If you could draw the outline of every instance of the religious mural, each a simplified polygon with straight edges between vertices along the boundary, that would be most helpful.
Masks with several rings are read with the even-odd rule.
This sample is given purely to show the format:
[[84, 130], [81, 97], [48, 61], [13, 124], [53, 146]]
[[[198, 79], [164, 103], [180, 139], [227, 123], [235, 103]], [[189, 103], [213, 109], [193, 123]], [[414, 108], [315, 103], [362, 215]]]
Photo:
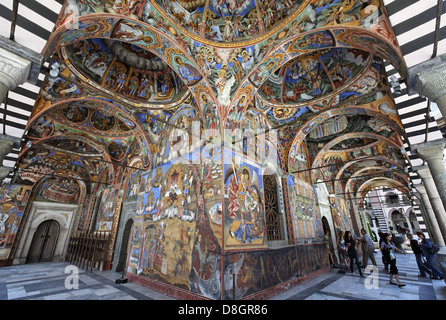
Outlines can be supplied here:
[[225, 163], [224, 169], [225, 207], [225, 217], [224, 221], [225, 233], [224, 237], [225, 241], [225, 248], [240, 247], [238, 248], [265, 246], [265, 225], [262, 174], [260, 165], [246, 158], [238, 156], [225, 149], [224, 160], [230, 163]]
[[297, 242], [307, 242], [323, 239], [323, 231], [321, 223], [320, 209], [317, 203], [317, 197], [316, 190], [309, 184], [304, 181], [294, 178], [288, 177], [288, 183], [289, 193], [294, 200], [290, 208], [292, 213], [295, 236]]
[[0, 194], [0, 265], [4, 265], [10, 257], [10, 255], [13, 245], [22, 222], [23, 214], [29, 200], [32, 187], [19, 185], [11, 185], [9, 186], [2, 186]]
[[107, 188], [103, 189], [96, 215], [95, 227], [95, 231], [111, 231], [113, 226], [114, 219], [116, 214], [120, 214], [116, 212], [118, 199], [118, 195], [119, 189], [112, 186]]
[[218, 298], [219, 292], [214, 285], [220, 286], [217, 280], [222, 242], [221, 226], [223, 222], [223, 213], [221, 191], [221, 166], [216, 160], [221, 151], [203, 148], [178, 160], [159, 166], [150, 173], [145, 173], [140, 171], [132, 173], [128, 183], [125, 202], [135, 202], [134, 214], [135, 220], [131, 242], [131, 252], [128, 271], [148, 278], [154, 279], [196, 292], [212, 298]]
[[37, 190], [33, 200], [36, 201], [52, 201], [65, 203], [72, 204], [77, 204], [79, 200], [80, 196], [80, 188], [79, 184], [76, 180], [68, 178], [62, 177], [55, 177], [53, 178], [49, 178], [42, 181]]

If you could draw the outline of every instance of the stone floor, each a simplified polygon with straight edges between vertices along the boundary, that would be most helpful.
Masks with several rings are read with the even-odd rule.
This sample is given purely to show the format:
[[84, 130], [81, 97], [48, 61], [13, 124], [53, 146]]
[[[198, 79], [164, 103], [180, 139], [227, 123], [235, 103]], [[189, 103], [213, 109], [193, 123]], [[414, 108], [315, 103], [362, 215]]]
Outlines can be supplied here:
[[[65, 262], [47, 262], [5, 267], [0, 267], [0, 300], [174, 300], [171, 298], [131, 282], [116, 285], [115, 280], [120, 278], [121, 274], [109, 271], [105, 272], [96, 270], [91, 273], [78, 268], [77, 278], [72, 266]], [[321, 276], [273, 297], [269, 300], [446, 300], [446, 286], [444, 281], [418, 277], [418, 271], [413, 254], [403, 255], [397, 255], [397, 265], [399, 269], [401, 281], [407, 285], [401, 288], [390, 284], [388, 274], [382, 271], [381, 254], [377, 252], [376, 257], [379, 271], [371, 273], [366, 273], [363, 279], [357, 272], [338, 273], [338, 269], [333, 269]]]
[[129, 282], [122, 284], [116, 284], [115, 280], [121, 278], [121, 274], [116, 272], [95, 270], [91, 273], [81, 269], [73, 269], [73, 266], [65, 262], [44, 262], [42, 263], [37, 263], [5, 267], [0, 268], [0, 300], [170, 300], [171, 298], [139, 285]]
[[[339, 269], [333, 269], [321, 276], [273, 297], [269, 300], [446, 300], [446, 285], [444, 280], [431, 280], [429, 277], [425, 278], [418, 277], [419, 272], [413, 253], [408, 253], [407, 255], [399, 254], [396, 255], [400, 281], [407, 286], [400, 287], [390, 284], [389, 279], [389, 274], [383, 270], [383, 265], [381, 259], [381, 253], [376, 253], [375, 257], [378, 266], [374, 272], [370, 271], [364, 273], [364, 277], [360, 277], [359, 273], [355, 270], [352, 274], [349, 270], [343, 274], [339, 273]], [[369, 260], [369, 267], [371, 267]]]

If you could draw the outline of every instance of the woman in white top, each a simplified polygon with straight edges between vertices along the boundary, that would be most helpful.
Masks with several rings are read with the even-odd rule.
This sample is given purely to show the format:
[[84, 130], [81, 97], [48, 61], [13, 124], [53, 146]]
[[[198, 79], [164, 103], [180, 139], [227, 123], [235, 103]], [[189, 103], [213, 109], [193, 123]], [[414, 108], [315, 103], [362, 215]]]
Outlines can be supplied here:
[[[398, 270], [396, 266], [396, 258], [394, 253], [395, 251], [396, 250], [406, 255], [406, 252], [403, 252], [397, 248], [393, 242], [391, 241], [392, 235], [388, 234], [387, 234], [383, 241], [381, 245], [381, 250], [384, 256], [385, 256], [389, 263], [390, 269], [390, 284], [397, 285], [400, 287], [406, 286], [400, 282], [398, 274]], [[393, 282], [393, 278], [394, 276], [397, 281], [397, 283]]]

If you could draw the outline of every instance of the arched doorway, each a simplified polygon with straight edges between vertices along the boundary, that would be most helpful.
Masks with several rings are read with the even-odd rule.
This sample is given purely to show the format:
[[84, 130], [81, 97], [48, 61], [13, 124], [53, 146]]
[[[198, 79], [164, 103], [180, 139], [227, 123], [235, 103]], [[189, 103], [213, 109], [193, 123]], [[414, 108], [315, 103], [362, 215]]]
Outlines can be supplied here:
[[26, 263], [52, 261], [53, 259], [56, 246], [59, 236], [60, 231], [60, 227], [58, 223], [54, 220], [46, 220], [39, 225], [36, 230], [33, 237], [32, 243], [31, 243], [27, 258]]
[[117, 272], [121, 272], [125, 269], [128, 251], [129, 237], [130, 239], [130, 237], [133, 224], [133, 220], [129, 219], [126, 223], [123, 233], [121, 246], [120, 250], [118, 263], [115, 270]]
[[335, 246], [336, 240], [336, 236], [332, 234], [331, 228], [327, 218], [326, 217], [322, 217], [322, 223], [324, 236], [328, 231], [329, 237], [329, 249], [332, 254], [333, 262], [334, 263], [338, 263], [337, 259], [336, 250], [335, 252], [336, 244]]
[[328, 221], [326, 217], [322, 217], [322, 221], [323, 229], [324, 234], [326, 234], [326, 232], [329, 232], [331, 234], [330, 226], [329, 225]]

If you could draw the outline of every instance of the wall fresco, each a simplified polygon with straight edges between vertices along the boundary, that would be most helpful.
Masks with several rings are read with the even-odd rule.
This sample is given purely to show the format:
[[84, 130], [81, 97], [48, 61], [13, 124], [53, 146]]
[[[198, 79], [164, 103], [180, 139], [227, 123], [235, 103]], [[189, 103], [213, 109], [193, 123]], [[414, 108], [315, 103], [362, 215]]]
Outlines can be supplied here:
[[302, 242], [320, 241], [323, 237], [323, 231], [321, 225], [321, 218], [316, 199], [316, 191], [310, 184], [296, 178], [288, 177], [288, 183], [289, 193], [293, 200], [290, 208], [292, 215], [295, 235], [297, 243]]
[[31, 186], [15, 185], [7, 186], [3, 185], [0, 190], [0, 265], [4, 265], [9, 257], [18, 232], [21, 225], [24, 211], [29, 201], [32, 188]]
[[225, 165], [224, 163], [225, 213], [224, 225], [225, 233], [224, 238], [226, 249], [237, 247], [261, 247], [266, 245], [265, 236], [265, 224], [262, 175], [260, 165], [244, 157], [238, 155], [229, 150], [225, 149], [224, 153]]
[[[223, 219], [222, 214], [221, 176], [222, 170], [218, 160], [221, 150], [205, 148], [184, 156], [183, 161], [168, 162], [154, 169], [151, 173], [135, 172], [130, 175], [125, 203], [135, 202], [135, 224], [133, 230], [128, 271], [138, 275], [180, 287], [213, 299], [218, 299], [220, 295], [220, 287], [219, 276], [222, 238], [221, 227]], [[199, 161], [199, 166], [193, 161], [189, 162], [190, 157]]]

